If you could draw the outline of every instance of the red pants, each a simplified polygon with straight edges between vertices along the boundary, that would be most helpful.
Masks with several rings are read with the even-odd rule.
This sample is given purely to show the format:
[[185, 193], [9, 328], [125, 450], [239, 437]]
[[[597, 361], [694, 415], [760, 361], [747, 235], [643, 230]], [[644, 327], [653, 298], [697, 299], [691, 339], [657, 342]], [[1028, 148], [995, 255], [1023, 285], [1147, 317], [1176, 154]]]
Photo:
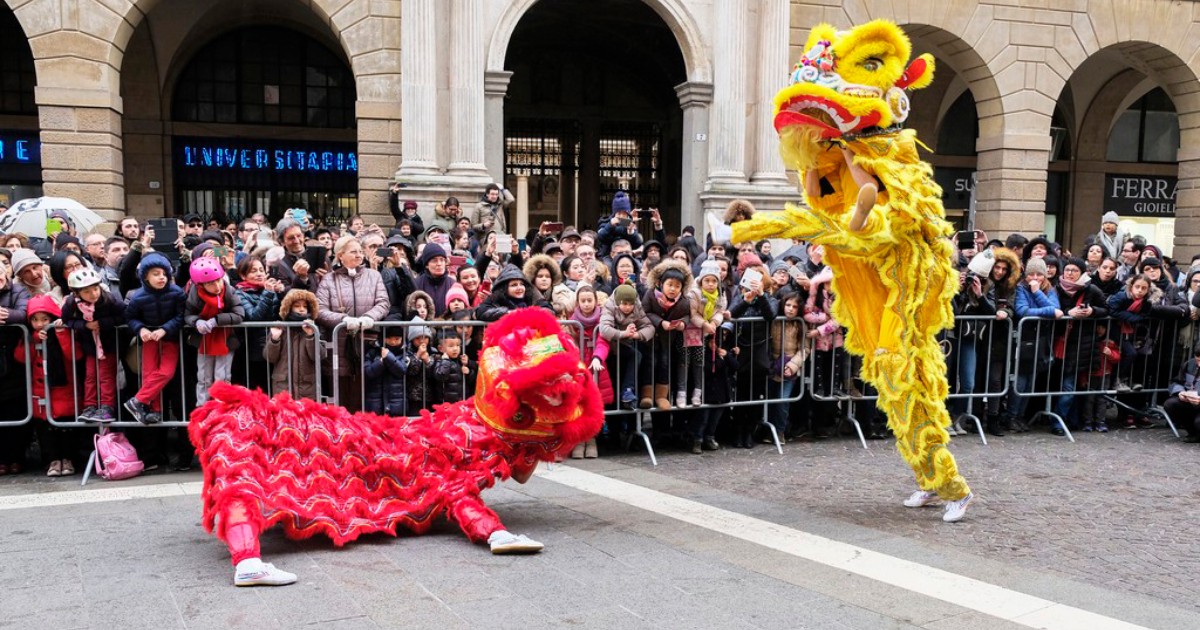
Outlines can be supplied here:
[[143, 343], [141, 359], [141, 369], [142, 385], [135, 397], [142, 403], [149, 406], [154, 411], [162, 411], [160, 393], [175, 375], [179, 357], [179, 342], [164, 340]]
[[224, 530], [224, 539], [230, 551], [232, 563], [235, 566], [243, 560], [262, 557], [258, 540], [259, 532], [259, 526], [249, 518], [249, 507], [242, 500], [236, 500], [231, 502], [226, 510], [220, 514], [220, 520], [225, 521], [219, 525]]
[[117, 357], [114, 351], [106, 354], [104, 359], [98, 359], [94, 356], [84, 356], [86, 367], [85, 373], [84, 402], [85, 407], [103, 406], [116, 407], [117, 393]]

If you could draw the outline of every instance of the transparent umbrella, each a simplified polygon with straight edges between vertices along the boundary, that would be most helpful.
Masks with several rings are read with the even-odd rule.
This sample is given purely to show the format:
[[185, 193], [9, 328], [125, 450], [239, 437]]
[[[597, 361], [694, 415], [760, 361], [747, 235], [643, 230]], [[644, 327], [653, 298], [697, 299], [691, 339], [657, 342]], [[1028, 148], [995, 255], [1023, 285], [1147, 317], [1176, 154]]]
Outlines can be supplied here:
[[21, 232], [31, 237], [47, 238], [47, 223], [52, 218], [64, 219], [72, 226], [76, 234], [81, 235], [90, 232], [104, 220], [97, 214], [81, 204], [69, 198], [41, 197], [21, 200], [17, 202], [0, 217], [0, 232], [7, 233]]

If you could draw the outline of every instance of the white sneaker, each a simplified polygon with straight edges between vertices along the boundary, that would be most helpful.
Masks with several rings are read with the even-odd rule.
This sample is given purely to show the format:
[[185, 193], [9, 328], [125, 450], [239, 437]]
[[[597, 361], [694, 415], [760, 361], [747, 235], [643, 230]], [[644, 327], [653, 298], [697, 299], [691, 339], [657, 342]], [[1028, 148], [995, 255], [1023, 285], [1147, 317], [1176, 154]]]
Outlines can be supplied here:
[[235, 586], [274, 586], [294, 584], [297, 580], [297, 576], [279, 569], [268, 563], [263, 563], [260, 558], [250, 558], [239, 562], [235, 570]]
[[939, 498], [936, 492], [930, 491], [918, 490], [912, 494], [909, 498], [903, 501], [904, 507], [917, 508], [927, 506], [939, 500]]
[[948, 502], [944, 509], [943, 522], [958, 522], [964, 517], [968, 506], [973, 499], [973, 493], [968, 493], [968, 495], [959, 500]]
[[687, 399], [686, 392], [682, 391], [676, 393], [676, 408], [687, 408]]
[[698, 388], [693, 390], [691, 401], [693, 406], [701, 406], [703, 403], [703, 390]]
[[540, 552], [545, 546], [541, 543], [533, 540], [523, 535], [514, 535], [505, 530], [498, 530], [489, 536], [488, 543], [493, 554], [523, 554]]

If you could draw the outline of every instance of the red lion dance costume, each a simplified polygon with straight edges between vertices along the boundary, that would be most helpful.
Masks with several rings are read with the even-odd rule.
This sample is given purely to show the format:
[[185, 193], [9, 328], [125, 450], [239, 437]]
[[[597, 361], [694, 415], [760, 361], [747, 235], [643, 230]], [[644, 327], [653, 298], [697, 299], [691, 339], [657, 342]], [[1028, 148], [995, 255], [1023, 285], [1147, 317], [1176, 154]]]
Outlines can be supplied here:
[[203, 525], [229, 546], [236, 567], [235, 582], [238, 586], [288, 584], [297, 578], [259, 559], [258, 536], [264, 529], [281, 523], [287, 536], [297, 540], [324, 533], [339, 546], [371, 532], [396, 533], [399, 527], [423, 534], [442, 513], [458, 524], [473, 542], [489, 542], [494, 553], [532, 552], [542, 549], [541, 543], [510, 534], [481, 499], [482, 491], [509, 477], [526, 482], [540, 461], [549, 461], [595, 435], [604, 421], [599, 391], [580, 359], [578, 348], [549, 312], [541, 309], [523, 309], [507, 315], [487, 328], [481, 361], [477, 395], [460, 403], [439, 405], [432, 413], [424, 410], [419, 418], [400, 418], [358, 413], [281, 394], [272, 399], [259, 392], [224, 383], [213, 385], [210, 400], [192, 414], [189, 434], [204, 467]]

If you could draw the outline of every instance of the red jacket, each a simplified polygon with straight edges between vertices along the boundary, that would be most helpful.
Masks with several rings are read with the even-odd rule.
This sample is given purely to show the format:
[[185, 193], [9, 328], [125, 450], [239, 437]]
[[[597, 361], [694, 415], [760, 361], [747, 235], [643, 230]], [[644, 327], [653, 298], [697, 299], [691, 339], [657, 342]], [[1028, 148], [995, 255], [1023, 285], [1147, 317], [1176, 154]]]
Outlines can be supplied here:
[[[65, 384], [51, 385], [51, 408], [54, 418], [74, 419], [76, 415], [75, 394], [75, 376], [74, 371], [75, 361], [83, 357], [78, 345], [72, 344], [72, 334], [69, 328], [60, 328], [55, 331], [64, 362]], [[31, 404], [34, 418], [46, 420], [45, 406], [42, 401], [46, 385], [46, 360], [43, 356], [41, 343], [34, 343], [30, 356], [33, 362], [30, 367], [31, 383]], [[16, 346], [15, 357], [19, 363], [24, 363], [26, 359], [24, 341]], [[76, 356], [68, 358], [69, 350], [74, 347]], [[48, 349], [53, 352], [57, 350], [52, 343]]]
[[608, 341], [598, 334], [598, 325], [590, 331], [585, 331], [585, 337], [590, 342], [584, 350], [584, 364], [590, 368], [592, 358], [599, 358], [601, 362], [601, 368], [597, 375], [597, 384], [600, 391], [602, 401], [606, 404], [611, 404], [615, 401], [614, 391], [607, 367], [607, 359], [610, 347]]

